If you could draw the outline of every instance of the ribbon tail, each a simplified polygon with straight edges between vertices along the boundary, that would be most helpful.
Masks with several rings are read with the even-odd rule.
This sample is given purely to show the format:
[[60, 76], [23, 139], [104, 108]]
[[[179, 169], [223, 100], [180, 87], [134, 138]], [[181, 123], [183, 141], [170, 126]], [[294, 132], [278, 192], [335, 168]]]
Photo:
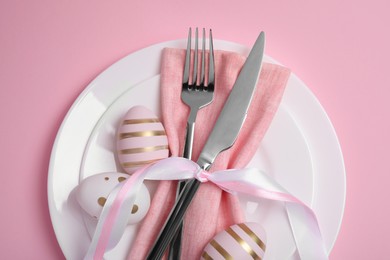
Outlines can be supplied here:
[[103, 259], [104, 253], [114, 248], [120, 240], [123, 234], [129, 218], [132, 206], [133, 206], [136, 196], [144, 180], [147, 171], [145, 171], [146, 167], [144, 167], [137, 171], [129, 178], [126, 181], [119, 183], [109, 195], [101, 213], [97, 226], [87, 253], [84, 259], [87, 260]]
[[134, 173], [125, 181], [119, 183], [109, 195], [101, 213], [96, 229], [84, 260], [94, 260], [103, 259], [104, 253], [114, 248], [118, 243], [123, 235], [137, 194], [142, 184], [145, 179], [154, 180], [181, 180], [195, 177], [195, 173], [200, 169], [197, 164], [187, 159], [176, 157], [171, 157], [150, 165], [145, 166]]
[[286, 205], [286, 209], [291, 228], [297, 249], [299, 255], [301, 260], [310, 260], [315, 259], [320, 260], [324, 260], [328, 259], [317, 220], [314, 214], [311, 210], [305, 206], [300, 205], [295, 203], [288, 202]]
[[300, 259], [305, 260], [323, 260], [328, 259], [316, 216], [312, 209], [306, 205], [286, 190], [277, 182], [271, 177], [259, 170], [247, 168], [248, 169], [234, 170], [216, 172], [209, 177], [209, 180], [227, 192], [238, 195], [243, 194], [248, 195], [256, 199], [267, 199], [267, 200], [283, 202], [287, 212], [288, 219], [292, 232]]

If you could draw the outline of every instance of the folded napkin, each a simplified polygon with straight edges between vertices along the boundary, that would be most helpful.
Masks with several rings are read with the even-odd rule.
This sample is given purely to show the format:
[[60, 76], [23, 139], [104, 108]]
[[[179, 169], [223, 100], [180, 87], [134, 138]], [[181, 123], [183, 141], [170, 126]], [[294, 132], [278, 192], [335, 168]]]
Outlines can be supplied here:
[[[264, 63], [261, 71], [259, 83], [256, 90], [244, 125], [233, 147], [221, 153], [217, 158], [210, 171], [235, 168], [243, 168], [251, 160], [268, 128], [279, 105], [290, 73], [290, 69], [274, 64]], [[237, 198], [223, 191], [213, 184], [203, 182], [185, 215], [182, 244], [182, 259], [199, 259], [206, 244], [219, 232], [233, 224], [243, 222], [244, 218]], [[172, 156], [180, 156], [184, 146], [186, 125], [189, 109], [181, 100], [182, 76], [185, 58], [185, 50], [168, 48], [163, 50], [161, 69], [161, 102], [162, 120], [168, 137], [169, 145]], [[244, 63], [246, 58], [236, 53], [216, 50], [215, 55], [215, 89], [213, 103], [199, 111], [196, 122], [192, 160], [196, 161], [216, 121], [219, 114]], [[161, 181], [153, 198], [148, 214], [141, 225], [134, 243], [131, 248], [128, 259], [145, 259], [168, 216], [175, 201], [177, 183], [172, 181]]]

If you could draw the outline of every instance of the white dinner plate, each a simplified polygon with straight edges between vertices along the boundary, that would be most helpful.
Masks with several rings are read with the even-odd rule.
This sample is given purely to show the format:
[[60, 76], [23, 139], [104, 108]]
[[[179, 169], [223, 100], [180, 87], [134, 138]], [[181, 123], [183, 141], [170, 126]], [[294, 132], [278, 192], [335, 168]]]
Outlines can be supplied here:
[[[82, 179], [93, 174], [110, 171], [122, 171], [114, 158], [115, 132], [121, 117], [134, 105], [144, 105], [159, 115], [159, 68], [162, 49], [166, 47], [186, 48], [186, 40], [176, 40], [151, 46], [129, 55], [111, 66], [97, 77], [81, 94], [70, 109], [62, 124], [53, 147], [48, 176], [48, 195], [50, 214], [57, 239], [67, 259], [82, 259], [88, 247], [96, 222], [83, 213], [75, 201], [73, 191]], [[317, 216], [328, 253], [332, 248], [340, 228], [345, 202], [345, 173], [342, 154], [335, 132], [329, 119], [318, 101], [305, 85], [296, 75], [292, 74], [290, 78], [280, 107], [256, 154], [248, 166], [260, 168], [272, 176], [290, 192], [313, 208]], [[279, 204], [263, 201], [259, 204], [240, 198], [248, 221], [255, 221], [261, 223], [267, 231], [267, 244], [266, 259], [294, 259], [294, 243], [283, 208]], [[124, 259], [139, 226], [128, 226], [122, 239], [117, 247], [106, 255], [107, 259]], [[226, 41], [214, 40], [215, 49], [231, 50], [246, 55], [250, 52], [247, 47]], [[147, 187], [153, 192], [156, 183], [148, 182]], [[265, 62], [277, 63], [269, 57], [265, 57]]]

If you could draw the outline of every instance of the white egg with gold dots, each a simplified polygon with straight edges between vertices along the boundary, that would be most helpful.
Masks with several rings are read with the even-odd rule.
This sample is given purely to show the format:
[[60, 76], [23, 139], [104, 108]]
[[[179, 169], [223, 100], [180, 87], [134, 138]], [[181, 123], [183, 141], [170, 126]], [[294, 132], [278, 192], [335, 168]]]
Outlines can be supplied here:
[[[109, 172], [107, 173], [102, 173], [90, 176], [83, 180], [78, 186], [76, 190], [76, 198], [81, 208], [89, 215], [94, 218], [98, 219], [101, 213], [107, 199], [112, 190], [121, 182], [126, 180], [129, 176], [128, 174], [113, 172]], [[147, 187], [143, 184], [142, 184], [131, 210], [131, 214], [128, 221], [128, 224], [135, 224], [140, 222], [144, 218], [148, 211], [150, 206], [150, 195]]]

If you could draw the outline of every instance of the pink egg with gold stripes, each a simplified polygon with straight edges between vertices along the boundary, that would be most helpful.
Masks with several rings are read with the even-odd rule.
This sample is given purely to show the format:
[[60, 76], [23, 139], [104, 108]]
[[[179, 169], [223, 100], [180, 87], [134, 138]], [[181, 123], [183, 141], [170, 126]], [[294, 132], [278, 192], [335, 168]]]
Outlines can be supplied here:
[[260, 224], [251, 222], [244, 223], [233, 225], [216, 235], [207, 245], [202, 253], [201, 258], [207, 260], [212, 259], [216, 260], [233, 259], [238, 259], [242, 260], [249, 259], [263, 259], [266, 248], [266, 234], [263, 228]]
[[143, 166], [168, 157], [169, 156], [168, 141], [163, 125], [155, 114], [144, 106], [134, 106], [128, 110], [120, 124], [117, 133], [117, 157], [123, 169], [130, 174], [139, 168]]

